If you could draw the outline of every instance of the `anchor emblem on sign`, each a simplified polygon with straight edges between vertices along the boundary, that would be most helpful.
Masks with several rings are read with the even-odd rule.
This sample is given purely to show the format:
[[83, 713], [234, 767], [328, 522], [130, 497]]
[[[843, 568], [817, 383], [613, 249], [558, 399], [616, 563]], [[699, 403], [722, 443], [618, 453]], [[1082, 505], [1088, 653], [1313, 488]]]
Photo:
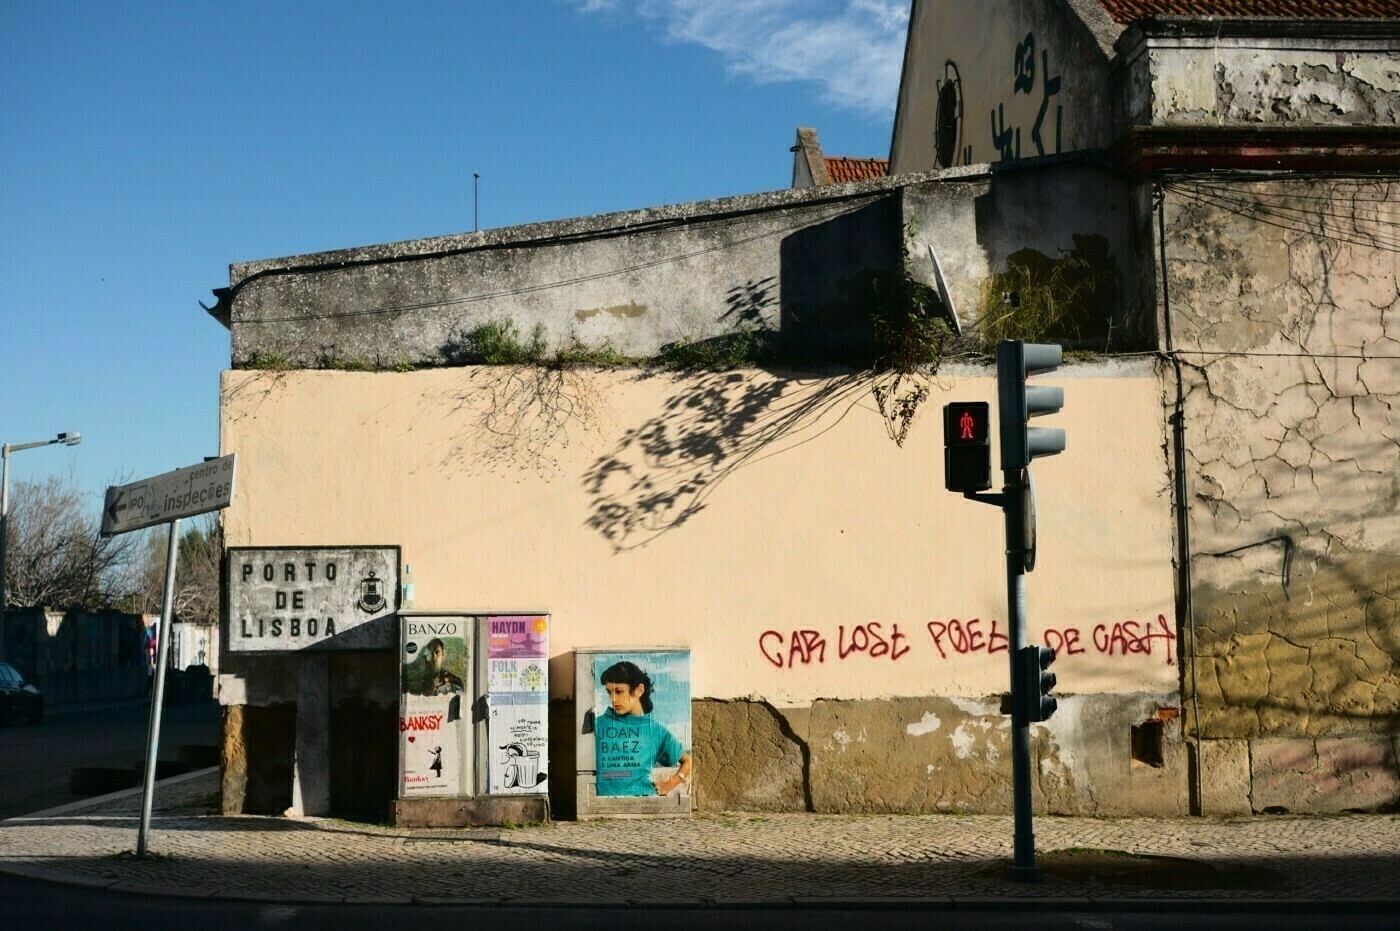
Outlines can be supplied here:
[[381, 611], [385, 607], [386, 601], [381, 580], [372, 572], [360, 582], [360, 596], [357, 604], [360, 609], [371, 614]]

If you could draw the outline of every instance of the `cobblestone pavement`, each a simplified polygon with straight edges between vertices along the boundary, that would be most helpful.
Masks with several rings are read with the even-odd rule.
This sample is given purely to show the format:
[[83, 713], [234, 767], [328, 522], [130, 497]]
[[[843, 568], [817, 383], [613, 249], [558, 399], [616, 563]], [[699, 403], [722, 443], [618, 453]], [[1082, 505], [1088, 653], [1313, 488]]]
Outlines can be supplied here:
[[[1180, 907], [1206, 899], [1265, 903], [1400, 903], [1400, 815], [1266, 816], [1242, 819], [1100, 819], [1045, 817], [1035, 819], [1036, 842], [1047, 879], [1035, 885], [1006, 879], [1014, 832], [1010, 816], [704, 813], [687, 820], [606, 820], [499, 829], [403, 829], [323, 818], [222, 817], [215, 814], [217, 775], [209, 771], [160, 785], [146, 859], [135, 859], [141, 799], [139, 791], [0, 822], [0, 871], [131, 892], [256, 900], [464, 902], [538, 904], [812, 905], [885, 901], [931, 906], [1014, 901], [1070, 904], [1128, 900]], [[1133, 867], [1129, 875], [1066, 872], [1058, 867], [1089, 859]]]

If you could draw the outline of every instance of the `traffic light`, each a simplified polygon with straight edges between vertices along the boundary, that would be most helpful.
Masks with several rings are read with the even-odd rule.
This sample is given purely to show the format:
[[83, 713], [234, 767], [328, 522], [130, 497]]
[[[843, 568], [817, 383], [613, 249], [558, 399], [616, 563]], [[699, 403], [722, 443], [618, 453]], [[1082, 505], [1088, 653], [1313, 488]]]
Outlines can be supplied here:
[[1006, 470], [1025, 469], [1033, 458], [1057, 454], [1065, 450], [1065, 433], [1064, 429], [1029, 427], [1028, 418], [1059, 411], [1063, 405], [1063, 388], [1026, 385], [1027, 377], [1055, 370], [1062, 362], [1062, 349], [1058, 345], [1029, 343], [1013, 340], [1003, 340], [997, 346], [997, 371], [999, 406], [1001, 469]]
[[951, 491], [967, 493], [986, 490], [992, 488], [990, 447], [989, 404], [984, 401], [947, 403], [944, 408], [945, 472], [945, 487]]
[[1057, 700], [1051, 693], [1057, 682], [1056, 674], [1047, 670], [1056, 660], [1056, 652], [1051, 648], [1040, 646], [1027, 646], [1021, 649], [1020, 686], [1021, 700], [1025, 703], [1027, 723], [1048, 720], [1057, 709]]

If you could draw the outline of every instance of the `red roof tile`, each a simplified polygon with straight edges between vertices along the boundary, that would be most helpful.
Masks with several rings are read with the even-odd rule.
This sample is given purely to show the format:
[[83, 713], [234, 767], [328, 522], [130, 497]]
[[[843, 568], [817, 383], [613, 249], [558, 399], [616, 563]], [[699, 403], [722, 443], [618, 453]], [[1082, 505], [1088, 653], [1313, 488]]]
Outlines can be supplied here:
[[1155, 15], [1173, 16], [1328, 18], [1400, 18], [1400, 0], [1098, 0], [1113, 20], [1120, 22], [1130, 22]]
[[831, 157], [826, 157], [824, 160], [831, 183], [844, 183], [886, 177], [890, 171], [888, 159]]

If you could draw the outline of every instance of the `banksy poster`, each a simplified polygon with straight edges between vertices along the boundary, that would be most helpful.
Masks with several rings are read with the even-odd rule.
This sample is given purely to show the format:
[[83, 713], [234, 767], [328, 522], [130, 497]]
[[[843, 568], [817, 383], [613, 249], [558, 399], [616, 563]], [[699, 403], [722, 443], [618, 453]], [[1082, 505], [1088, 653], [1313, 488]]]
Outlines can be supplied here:
[[231, 652], [290, 652], [308, 650], [359, 650], [392, 649], [394, 642], [393, 618], [398, 607], [400, 549], [396, 547], [234, 548], [229, 549], [224, 580], [228, 601], [228, 625], [224, 640]]
[[596, 653], [592, 656], [593, 724], [597, 797], [689, 795], [692, 765], [689, 651]]
[[489, 616], [483, 621], [486, 642], [489, 763], [488, 769], [489, 792], [493, 794], [531, 794], [547, 792], [548, 762], [548, 618], [544, 616]]
[[399, 726], [401, 773], [400, 797], [470, 795], [472, 790], [470, 727], [472, 627], [468, 619], [459, 617], [409, 617], [401, 619], [401, 709]]

